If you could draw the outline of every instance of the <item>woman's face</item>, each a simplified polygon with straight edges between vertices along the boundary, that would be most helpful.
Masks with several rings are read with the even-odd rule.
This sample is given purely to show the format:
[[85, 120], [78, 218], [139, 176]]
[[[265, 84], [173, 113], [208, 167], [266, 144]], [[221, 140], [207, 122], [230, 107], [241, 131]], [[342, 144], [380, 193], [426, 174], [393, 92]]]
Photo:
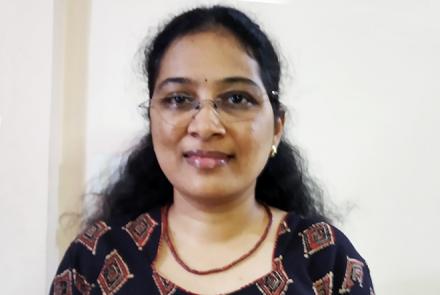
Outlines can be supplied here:
[[[216, 30], [187, 35], [174, 41], [169, 47], [162, 58], [152, 100], [156, 102], [167, 102], [167, 108], [172, 110], [166, 115], [156, 107], [152, 107], [150, 111], [152, 137], [155, 151], [161, 168], [173, 186], [175, 195], [214, 201], [226, 198], [234, 198], [243, 194], [255, 192], [256, 179], [264, 167], [269, 157], [272, 145], [279, 143], [283, 123], [280, 118], [275, 121], [272, 109], [259, 74], [259, 64], [247, 54], [242, 46], [233, 35], [225, 30]], [[246, 103], [252, 100], [259, 102], [252, 115], [243, 120], [224, 120], [224, 116], [218, 114], [212, 105], [207, 101], [219, 97], [229, 103]], [[177, 116], [171, 116], [176, 104], [189, 99], [202, 100], [201, 108], [185, 120], [176, 120]]]

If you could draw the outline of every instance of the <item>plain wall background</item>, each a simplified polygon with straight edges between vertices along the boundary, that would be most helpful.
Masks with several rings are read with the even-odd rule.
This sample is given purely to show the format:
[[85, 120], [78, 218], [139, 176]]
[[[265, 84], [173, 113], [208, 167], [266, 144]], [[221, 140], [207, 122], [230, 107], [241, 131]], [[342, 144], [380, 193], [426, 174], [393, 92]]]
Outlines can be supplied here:
[[47, 229], [49, 213], [48, 204], [51, 196], [50, 189], [53, 184], [49, 175], [51, 162], [51, 120], [53, 77], [53, 57], [54, 13], [52, 0], [29, 1], [21, 0], [13, 1], [1, 0], [0, 5], [0, 224], [2, 230], [0, 244], [0, 271], [2, 294], [44, 294], [47, 283], [47, 250], [53, 257], [57, 252], [56, 243], [47, 243], [47, 238], [50, 234]]
[[[438, 188], [440, 160], [439, 151], [440, 71], [440, 6], [437, 1], [418, 0], [394, 1], [313, 0], [309, 1], [266, 1], [274, 4], [245, 1], [228, 1], [243, 8], [258, 20], [279, 46], [288, 74], [283, 83], [282, 98], [289, 107], [288, 135], [301, 149], [308, 160], [311, 173], [319, 179], [328, 197], [336, 203], [347, 218], [340, 226], [370, 265], [377, 294], [438, 294], [440, 270], [437, 233], [440, 223], [437, 213], [440, 208]], [[75, 212], [85, 181], [90, 188], [100, 182], [96, 178], [106, 167], [113, 166], [122, 152], [134, 144], [146, 127], [136, 107], [146, 96], [145, 87], [136, 68], [136, 52], [145, 36], [154, 34], [158, 25], [180, 10], [206, 1], [146, 1], [138, 0], [48, 1], [4, 1], [0, 2], [0, 203], [0, 221], [5, 233], [1, 245], [1, 277], [8, 277], [5, 294], [44, 294], [60, 257], [54, 253], [57, 246], [62, 252], [70, 236], [56, 240], [55, 232], [64, 226], [58, 224], [59, 216], [70, 210]], [[79, 192], [70, 195], [65, 192], [74, 187]]]

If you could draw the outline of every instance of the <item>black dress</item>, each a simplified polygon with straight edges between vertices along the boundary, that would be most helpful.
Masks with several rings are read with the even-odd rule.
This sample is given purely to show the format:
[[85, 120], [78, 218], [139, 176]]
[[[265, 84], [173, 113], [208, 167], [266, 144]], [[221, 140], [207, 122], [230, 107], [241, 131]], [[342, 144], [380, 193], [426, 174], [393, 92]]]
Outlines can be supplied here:
[[[51, 287], [50, 294], [58, 295], [63, 294], [152, 294], [171, 295], [192, 294], [155, 272], [151, 266], [156, 254], [161, 237], [161, 226], [162, 210], [157, 208], [139, 216], [134, 220], [122, 219], [106, 222], [100, 221], [90, 226], [70, 245], [59, 267]], [[250, 294], [277, 295], [285, 294], [314, 295], [348, 294], [365, 295], [373, 295], [374, 291], [367, 264], [342, 232], [325, 222], [303, 219], [290, 212], [280, 224], [274, 254], [272, 271], [259, 279], [229, 294]]]

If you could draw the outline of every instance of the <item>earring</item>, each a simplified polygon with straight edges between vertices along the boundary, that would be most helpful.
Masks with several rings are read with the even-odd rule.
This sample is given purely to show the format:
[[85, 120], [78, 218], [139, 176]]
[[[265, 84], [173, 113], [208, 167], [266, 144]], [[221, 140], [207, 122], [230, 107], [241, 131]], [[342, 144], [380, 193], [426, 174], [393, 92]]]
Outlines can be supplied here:
[[273, 146], [272, 144], [271, 151], [270, 155], [272, 158], [276, 156], [277, 152], [277, 148], [274, 144]]

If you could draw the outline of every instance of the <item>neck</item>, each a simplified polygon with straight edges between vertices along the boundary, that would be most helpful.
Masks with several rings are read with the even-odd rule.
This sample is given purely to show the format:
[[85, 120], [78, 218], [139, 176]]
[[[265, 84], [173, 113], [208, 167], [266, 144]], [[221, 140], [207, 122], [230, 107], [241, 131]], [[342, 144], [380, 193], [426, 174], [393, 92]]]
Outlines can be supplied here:
[[261, 228], [268, 222], [264, 208], [256, 202], [255, 197], [253, 193], [245, 194], [239, 197], [231, 198], [227, 201], [207, 202], [201, 202], [190, 198], [186, 198], [175, 192], [174, 197], [174, 202], [170, 208], [168, 217], [171, 231], [176, 232], [182, 230], [185, 234], [190, 235], [195, 242], [212, 243], [232, 239], [246, 231], [257, 234], [261, 233]]

